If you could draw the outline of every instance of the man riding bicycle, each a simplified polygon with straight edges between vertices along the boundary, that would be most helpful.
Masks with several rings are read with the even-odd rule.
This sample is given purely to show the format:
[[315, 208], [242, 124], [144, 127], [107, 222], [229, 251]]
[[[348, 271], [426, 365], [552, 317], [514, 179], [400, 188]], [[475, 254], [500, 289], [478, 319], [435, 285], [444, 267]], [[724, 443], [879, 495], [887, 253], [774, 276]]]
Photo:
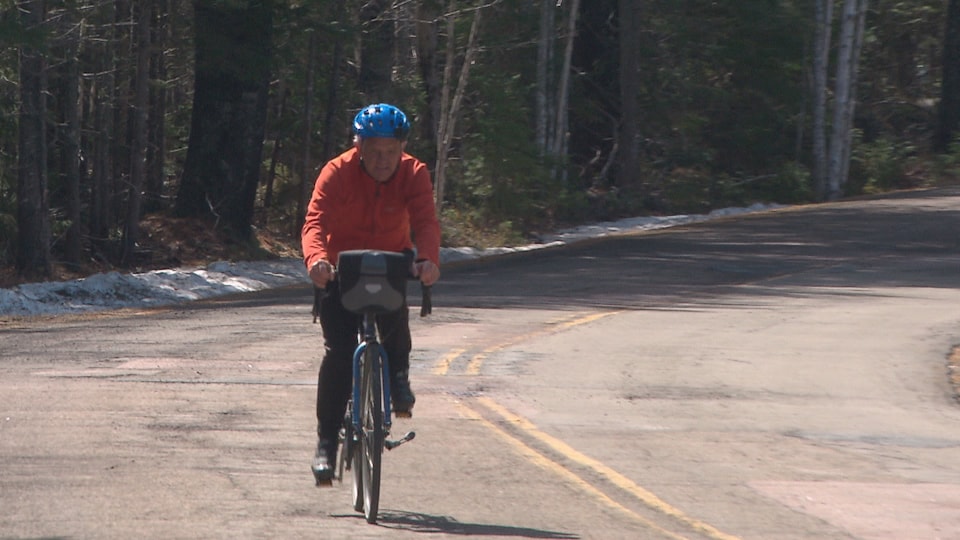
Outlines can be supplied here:
[[[439, 279], [440, 226], [436, 216], [431, 178], [426, 165], [404, 151], [410, 124], [405, 114], [392, 104], [374, 104], [361, 109], [353, 121], [354, 144], [350, 149], [326, 163], [316, 181], [301, 233], [304, 260], [313, 284], [326, 292], [318, 305], [325, 350], [319, 371], [316, 403], [318, 444], [311, 468], [317, 481], [333, 479], [339, 433], [351, 390], [353, 353], [358, 343], [357, 331], [361, 317], [343, 308], [333, 262], [341, 251], [364, 249], [398, 252], [413, 251], [415, 245], [417, 257], [411, 272], [428, 287]], [[409, 383], [409, 356], [411, 349], [408, 308], [405, 304], [399, 311], [378, 316], [382, 342], [389, 359], [393, 410], [399, 415], [409, 415], [416, 400]]]

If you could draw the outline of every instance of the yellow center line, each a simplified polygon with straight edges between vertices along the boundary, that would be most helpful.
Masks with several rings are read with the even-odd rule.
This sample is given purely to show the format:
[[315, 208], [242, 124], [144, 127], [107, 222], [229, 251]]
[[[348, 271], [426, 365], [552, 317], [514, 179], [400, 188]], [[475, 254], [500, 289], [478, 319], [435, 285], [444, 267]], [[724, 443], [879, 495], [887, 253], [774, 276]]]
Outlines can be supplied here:
[[483, 362], [490, 354], [521, 342], [538, 336], [561, 331], [571, 328], [575, 326], [588, 323], [605, 317], [623, 312], [621, 311], [612, 311], [610, 312], [600, 312], [578, 317], [574, 319], [554, 324], [546, 328], [518, 336], [506, 341], [487, 348], [472, 357], [467, 364], [466, 371], [466, 375], [479, 375]]
[[564, 330], [571, 327], [591, 322], [605, 317], [622, 313], [622, 311], [609, 311], [607, 312], [599, 312], [591, 314], [558, 324], [551, 330], [556, 331]]
[[554, 473], [595, 498], [602, 503], [623, 513], [667, 537], [676, 540], [687, 540], [687, 538], [663, 528], [654, 522], [640, 515], [619, 503], [574, 473], [530, 447], [495, 424], [485, 419], [482, 415], [463, 403], [457, 402], [465, 416], [478, 421], [499, 436], [535, 465]]
[[[636, 498], [651, 509], [671, 517], [716, 540], [737, 540], [737, 537], [726, 534], [710, 525], [688, 516], [678, 509], [670, 505], [658, 497], [608, 466], [576, 450], [565, 443], [541, 431], [530, 421], [513, 413], [488, 397], [479, 397], [478, 401], [487, 408], [508, 422], [515, 425], [533, 437], [539, 440], [558, 453], [579, 464], [591, 469]], [[558, 463], [555, 467], [561, 467]]]
[[456, 349], [453, 349], [442, 357], [433, 368], [432, 373], [436, 375], [446, 375], [453, 361], [467, 350], [463, 348]]

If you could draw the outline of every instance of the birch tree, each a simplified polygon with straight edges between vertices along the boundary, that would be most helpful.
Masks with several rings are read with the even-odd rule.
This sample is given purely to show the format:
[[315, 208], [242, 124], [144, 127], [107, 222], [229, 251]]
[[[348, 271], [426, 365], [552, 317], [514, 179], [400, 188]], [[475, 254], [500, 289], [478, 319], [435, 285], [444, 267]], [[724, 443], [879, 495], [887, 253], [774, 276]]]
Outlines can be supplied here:
[[826, 122], [827, 95], [828, 91], [827, 85], [833, 14], [833, 0], [814, 0], [814, 29], [812, 80], [813, 87], [812, 136], [812, 150], [814, 190], [818, 198], [824, 198], [826, 191], [827, 160]]
[[446, 51], [441, 92], [437, 136], [437, 155], [434, 175], [436, 204], [437, 212], [441, 211], [444, 199], [446, 179], [446, 166], [455, 131], [457, 117], [459, 113], [467, 83], [470, 69], [477, 51], [477, 40], [481, 17], [481, 7], [474, 8], [472, 21], [466, 47], [455, 86], [453, 86], [453, 74], [456, 57], [455, 25], [458, 14], [456, 0], [452, 0], [448, 6], [447, 21]]
[[[555, 16], [554, 9], [563, 6], [563, 1], [543, 0], [541, 5], [540, 34], [538, 45], [536, 99], [536, 118], [535, 137], [542, 154], [557, 163], [565, 160], [568, 147], [567, 133], [569, 128], [569, 90], [578, 14], [580, 9], [580, 0], [567, 0], [568, 12], [566, 22], [564, 52], [559, 70], [554, 70], [556, 42]], [[557, 175], [554, 167], [553, 176]]]
[[537, 55], [537, 71], [535, 95], [536, 110], [535, 121], [535, 137], [536, 143], [542, 154], [546, 155], [548, 150], [549, 112], [554, 109], [549, 90], [550, 82], [553, 78], [554, 49], [556, 40], [554, 0], [541, 0], [540, 9], [539, 32]]
[[558, 160], [565, 160], [568, 147], [567, 133], [569, 128], [569, 98], [570, 76], [572, 68], [572, 58], [577, 26], [577, 19], [580, 7], [580, 0], [570, 0], [567, 22], [565, 50], [559, 79], [557, 84], [556, 115], [552, 145], [549, 153]]
[[835, 200], [841, 196], [847, 180], [852, 141], [852, 123], [856, 100], [856, 87], [860, 53], [862, 46], [867, 6], [870, 0], [844, 0], [841, 17], [841, 23], [834, 92], [833, 113], [828, 158], [826, 199]]

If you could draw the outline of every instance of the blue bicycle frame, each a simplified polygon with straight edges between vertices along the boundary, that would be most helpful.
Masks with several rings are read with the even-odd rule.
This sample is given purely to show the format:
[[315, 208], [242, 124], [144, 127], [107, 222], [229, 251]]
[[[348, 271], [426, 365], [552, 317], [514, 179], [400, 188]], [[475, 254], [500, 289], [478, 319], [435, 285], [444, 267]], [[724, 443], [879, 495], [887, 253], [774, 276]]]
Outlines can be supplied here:
[[376, 332], [374, 316], [365, 313], [363, 323], [363, 340], [355, 350], [353, 358], [353, 382], [351, 406], [351, 419], [355, 432], [359, 432], [361, 428], [360, 404], [361, 400], [361, 373], [362, 359], [368, 347], [375, 343], [379, 351], [382, 403], [384, 435], [389, 434], [392, 423], [391, 394], [389, 372], [389, 360], [386, 351], [376, 338]]

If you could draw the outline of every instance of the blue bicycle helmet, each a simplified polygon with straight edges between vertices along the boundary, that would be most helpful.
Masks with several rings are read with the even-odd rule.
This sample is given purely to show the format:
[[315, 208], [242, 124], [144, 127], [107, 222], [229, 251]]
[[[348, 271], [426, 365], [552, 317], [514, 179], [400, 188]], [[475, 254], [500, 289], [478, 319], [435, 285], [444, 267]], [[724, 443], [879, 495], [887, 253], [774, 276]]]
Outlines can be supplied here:
[[367, 106], [360, 110], [354, 118], [353, 127], [354, 134], [362, 138], [377, 137], [405, 139], [410, 129], [410, 124], [405, 114], [398, 108], [389, 104], [382, 103]]

